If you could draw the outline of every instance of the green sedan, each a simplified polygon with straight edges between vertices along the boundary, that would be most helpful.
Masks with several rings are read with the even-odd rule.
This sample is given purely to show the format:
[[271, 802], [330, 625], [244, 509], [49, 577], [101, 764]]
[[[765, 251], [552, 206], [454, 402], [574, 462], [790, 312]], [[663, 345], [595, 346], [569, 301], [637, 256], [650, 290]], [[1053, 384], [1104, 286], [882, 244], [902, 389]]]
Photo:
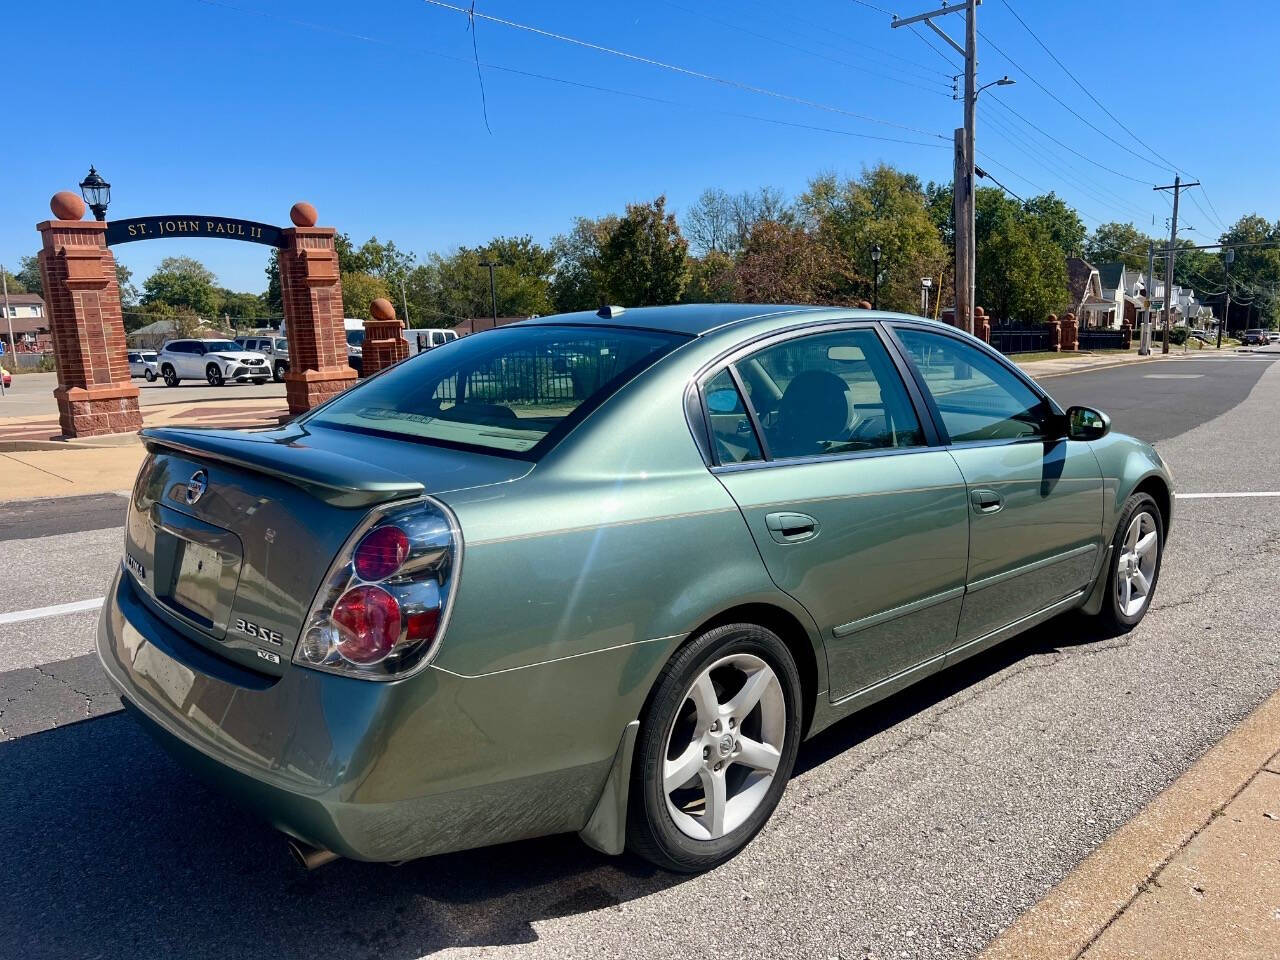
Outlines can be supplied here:
[[701, 305], [555, 315], [463, 338], [394, 366], [282, 428], [261, 432], [152, 428], [128, 513], [124, 554], [100, 620], [97, 652], [137, 719], [196, 772], [276, 825], [308, 867], [339, 857], [385, 862], [569, 831], [605, 853], [633, 852], [675, 872], [708, 870], [742, 850], [777, 808], [802, 741], [845, 716], [1061, 613], [1080, 610], [1108, 631], [1127, 631], [1144, 617], [1156, 589], [1173, 500], [1170, 473], [1148, 444], [1113, 433], [1104, 413], [1078, 406], [1064, 411], [1027, 376], [972, 336], [919, 318], [848, 309]]

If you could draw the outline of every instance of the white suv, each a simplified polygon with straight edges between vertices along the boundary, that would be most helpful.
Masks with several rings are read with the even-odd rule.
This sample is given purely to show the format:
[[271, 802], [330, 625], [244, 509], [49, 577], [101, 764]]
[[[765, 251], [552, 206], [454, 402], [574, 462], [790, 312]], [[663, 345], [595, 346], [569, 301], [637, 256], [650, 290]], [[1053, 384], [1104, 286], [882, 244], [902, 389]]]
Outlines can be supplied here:
[[167, 386], [176, 386], [183, 379], [205, 379], [210, 385], [219, 386], [230, 380], [242, 382], [251, 381], [261, 384], [272, 378], [272, 368], [263, 354], [244, 350], [233, 341], [222, 339], [210, 339], [204, 340], [189, 339], [170, 341], [164, 344], [157, 358], [161, 375]]

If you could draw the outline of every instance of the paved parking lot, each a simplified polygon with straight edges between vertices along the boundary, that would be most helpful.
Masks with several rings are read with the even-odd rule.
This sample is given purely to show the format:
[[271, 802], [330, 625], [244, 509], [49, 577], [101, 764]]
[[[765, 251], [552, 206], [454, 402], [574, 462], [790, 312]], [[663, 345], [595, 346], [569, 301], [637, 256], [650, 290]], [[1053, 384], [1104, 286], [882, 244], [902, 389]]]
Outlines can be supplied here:
[[1061, 403], [1087, 402], [1112, 412], [1116, 427], [1154, 440], [1174, 472], [1180, 498], [1155, 607], [1139, 629], [1121, 638], [1098, 638], [1073, 619], [1057, 620], [840, 724], [802, 747], [797, 774], [772, 822], [743, 855], [711, 874], [694, 878], [667, 876], [632, 858], [606, 859], [566, 836], [440, 857], [395, 868], [340, 861], [310, 875], [295, 868], [279, 835], [186, 776], [123, 714], [91, 654], [94, 610], [57, 611], [63, 604], [93, 605], [120, 553], [123, 500], [114, 494], [49, 502], [0, 504], [0, 543], [10, 572], [0, 609], [0, 957], [342, 957], [470, 956], [971, 957], [1280, 685], [1275, 628], [1280, 609], [1280, 497], [1222, 496], [1280, 488], [1280, 367], [1274, 354], [1242, 354], [1157, 361], [1045, 381]]

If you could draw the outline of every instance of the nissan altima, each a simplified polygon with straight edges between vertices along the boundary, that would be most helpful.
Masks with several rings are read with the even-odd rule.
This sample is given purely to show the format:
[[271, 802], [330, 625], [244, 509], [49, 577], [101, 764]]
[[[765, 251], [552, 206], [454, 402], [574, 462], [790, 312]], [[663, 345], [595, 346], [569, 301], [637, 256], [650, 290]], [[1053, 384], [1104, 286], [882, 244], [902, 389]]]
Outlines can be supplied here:
[[1173, 504], [1171, 475], [1150, 445], [1112, 431], [1105, 413], [1081, 406], [1064, 410], [1031, 379], [979, 340], [933, 321], [864, 310], [700, 304], [546, 317], [461, 338], [398, 364], [279, 429], [251, 432], [166, 428], [142, 431], [148, 451], [129, 502], [124, 553], [101, 616], [97, 652], [134, 716], [195, 771], [278, 827], [307, 866], [339, 857], [388, 862], [565, 831], [612, 855], [628, 850], [673, 871], [708, 870], [739, 852], [769, 819], [786, 787], [801, 741], [851, 713], [1067, 610], [1119, 632], [1140, 622], [1154, 597]]

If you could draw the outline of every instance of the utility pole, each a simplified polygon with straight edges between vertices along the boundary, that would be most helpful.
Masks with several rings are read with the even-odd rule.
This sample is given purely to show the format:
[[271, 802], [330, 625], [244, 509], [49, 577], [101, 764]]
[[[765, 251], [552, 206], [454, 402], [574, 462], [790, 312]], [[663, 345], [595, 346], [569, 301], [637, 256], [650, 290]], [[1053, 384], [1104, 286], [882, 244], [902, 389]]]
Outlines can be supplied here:
[[479, 262], [479, 266], [488, 268], [491, 291], [491, 302], [492, 308], [493, 328], [496, 329], [498, 318], [496, 300], [496, 288], [494, 270], [500, 263], [494, 260], [488, 259]]
[[[14, 353], [14, 366], [17, 371], [16, 343], [15, 343], [7, 286], [7, 274], [4, 267], [0, 265], [0, 287], [2, 291], [3, 308], [8, 331], [8, 349]], [[4, 395], [3, 377], [0, 375], [0, 396]]]
[[404, 315], [403, 324], [406, 329], [410, 327], [409, 314], [407, 303], [407, 299], [405, 279], [401, 274], [400, 282], [402, 297], [402, 306]]
[[[955, 258], [956, 262], [955, 295], [956, 302], [955, 325], [969, 333], [974, 333], [975, 274], [976, 270], [974, 189], [975, 183], [975, 140], [977, 88], [976, 81], [977, 55], [977, 36], [976, 11], [982, 0], [965, 0], [964, 5], [944, 6], [934, 11], [905, 18], [894, 17], [890, 27], [897, 28], [923, 22], [965, 59], [964, 109], [964, 127], [956, 129], [953, 186], [955, 222]], [[933, 22], [934, 18], [962, 11], [966, 14], [965, 41], [963, 47]]]
[[1228, 248], [1224, 254], [1225, 284], [1224, 282], [1225, 302], [1223, 316], [1218, 326], [1217, 341], [1217, 349], [1221, 350], [1222, 344], [1224, 327], [1228, 324], [1230, 305], [1230, 270], [1234, 257], [1234, 248]]
[[1199, 185], [1198, 181], [1186, 184], [1181, 183], [1180, 175], [1176, 175], [1174, 184], [1154, 187], [1155, 191], [1173, 190], [1174, 194], [1169, 248], [1167, 252], [1164, 307], [1164, 326], [1162, 348], [1162, 354], [1169, 354], [1172, 292], [1175, 258], [1180, 190]]
[[1149, 241], [1148, 248], [1148, 268], [1146, 276], [1146, 295], [1143, 314], [1143, 326], [1140, 336], [1139, 354], [1144, 357], [1151, 353], [1151, 344], [1152, 310], [1151, 305], [1154, 288], [1154, 254], [1155, 246], [1154, 241]]

